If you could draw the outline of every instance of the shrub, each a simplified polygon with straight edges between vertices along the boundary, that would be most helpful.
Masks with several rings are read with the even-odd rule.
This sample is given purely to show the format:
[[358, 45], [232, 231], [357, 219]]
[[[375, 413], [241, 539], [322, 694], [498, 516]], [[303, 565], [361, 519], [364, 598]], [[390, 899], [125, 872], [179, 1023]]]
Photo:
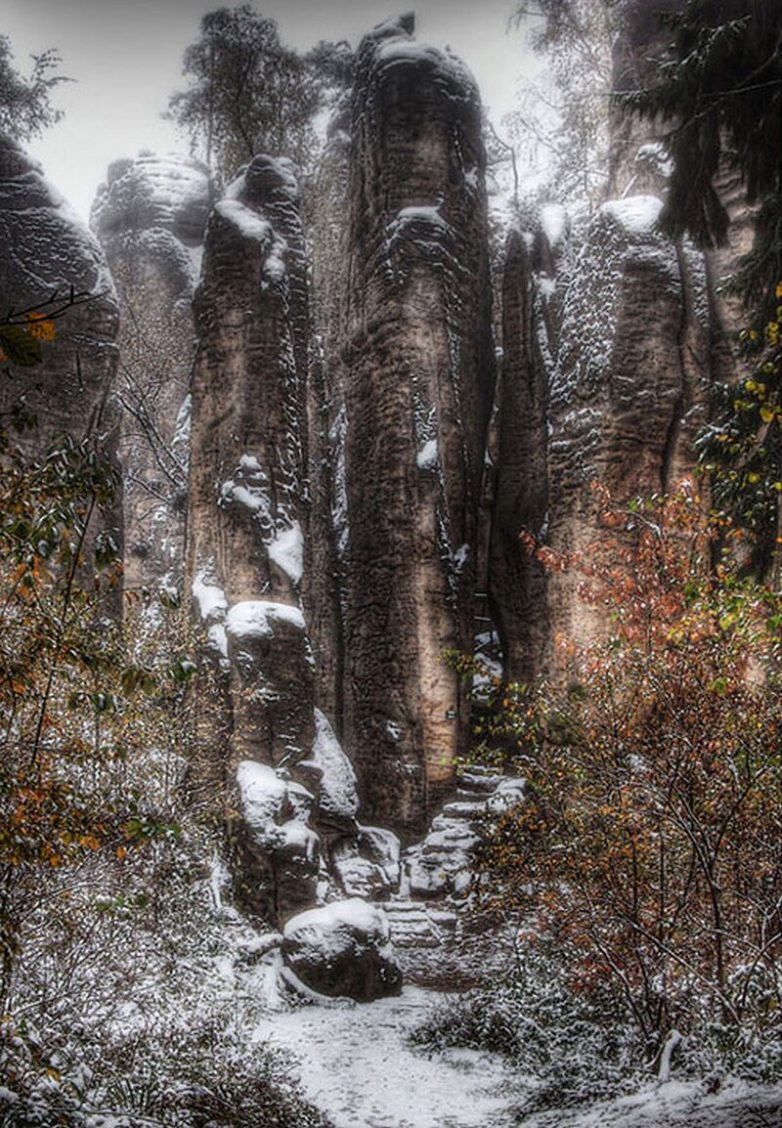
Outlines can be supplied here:
[[650, 1060], [659, 1055], [670, 1032], [721, 1027], [732, 1031], [731, 1038], [779, 1035], [782, 938], [782, 699], [779, 692], [780, 596], [741, 576], [732, 556], [730, 529], [706, 516], [688, 488], [671, 497], [651, 499], [619, 512], [603, 494], [603, 520], [610, 533], [586, 555], [565, 559], [531, 545], [548, 566], [573, 569], [582, 577], [581, 597], [602, 609], [606, 626], [601, 636], [579, 644], [568, 640], [560, 657], [562, 677], [546, 686], [502, 688], [498, 725], [516, 733], [519, 772], [528, 778], [528, 800], [499, 820], [482, 853], [498, 902], [527, 916], [527, 938], [548, 935], [564, 959], [571, 989], [589, 994], [609, 986], [621, 995], [635, 1022]]

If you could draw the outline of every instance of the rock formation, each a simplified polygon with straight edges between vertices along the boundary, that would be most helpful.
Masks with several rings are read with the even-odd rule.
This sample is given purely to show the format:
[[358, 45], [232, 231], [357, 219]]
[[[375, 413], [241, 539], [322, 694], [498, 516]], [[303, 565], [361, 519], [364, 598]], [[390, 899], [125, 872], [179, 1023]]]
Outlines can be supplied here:
[[[558, 668], [557, 636], [584, 641], [600, 629], [600, 618], [580, 600], [573, 575], [545, 572], [517, 540], [523, 527], [548, 546], [563, 553], [583, 551], [603, 537], [594, 481], [607, 488], [618, 505], [674, 487], [694, 469], [693, 439], [704, 418], [715, 370], [715, 319], [706, 258], [686, 241], [675, 245], [657, 227], [669, 172], [659, 123], [646, 123], [614, 110], [611, 121], [611, 185], [619, 196], [600, 205], [584, 232], [574, 235], [546, 209], [532, 229], [511, 235], [505, 268], [503, 381], [499, 417], [501, 441], [491, 556], [491, 588], [500, 621], [507, 676], [521, 681]], [[635, 88], [649, 77], [649, 58], [664, 45], [660, 21], [642, 4], [625, 4], [627, 22], [614, 54], [614, 78], [617, 89]]]
[[549, 503], [548, 424], [550, 358], [543, 311], [544, 298], [537, 284], [543, 269], [540, 250], [549, 245], [543, 232], [514, 231], [508, 240], [503, 277], [503, 359], [496, 427], [498, 434], [496, 475], [488, 570], [491, 606], [497, 622], [506, 678], [527, 683], [541, 670], [549, 636], [546, 574], [540, 565], [521, 546], [520, 531], [527, 528], [535, 537], [545, 536]]
[[467, 746], [467, 709], [457, 676], [442, 664], [442, 650], [471, 648], [478, 504], [493, 376], [484, 168], [478, 95], [472, 78], [453, 56], [420, 46], [412, 38], [412, 17], [381, 25], [361, 42], [353, 97], [347, 281], [341, 375], [345, 402], [345, 449], [344, 736], [357, 768], [361, 792], [371, 816], [407, 833], [421, 826], [437, 798], [452, 782], [454, 758]]
[[312, 268], [311, 303], [312, 343], [308, 396], [309, 478], [311, 502], [309, 547], [316, 565], [305, 573], [303, 595], [314, 653], [316, 694], [320, 707], [334, 721], [338, 734], [342, 735], [344, 658], [342, 607], [346, 581], [344, 563], [347, 532], [347, 506], [345, 472], [345, 412], [344, 389], [339, 379], [342, 344], [342, 311], [349, 251], [345, 208], [348, 195], [350, 148], [350, 102], [346, 94], [330, 121], [324, 153], [320, 159], [311, 200], [308, 234]]
[[[308, 502], [306, 482], [306, 376], [308, 353], [307, 269], [298, 206], [298, 187], [287, 163], [257, 156], [214, 209], [206, 233], [203, 273], [195, 303], [199, 345], [193, 379], [188, 551], [188, 583], [209, 638], [218, 699], [203, 700], [198, 736], [209, 766], [206, 778], [221, 792], [234, 786], [238, 767], [243, 761], [289, 770], [309, 755], [315, 738], [312, 659], [300, 601]], [[313, 898], [319, 862], [307, 833], [281, 831], [270, 861], [277, 873], [272, 886], [296, 884], [299, 892], [285, 895], [287, 905], [306, 904]], [[246, 846], [260, 864], [269, 843], [255, 841]], [[248, 883], [258, 877], [257, 866], [249, 866]], [[296, 803], [282, 813], [294, 817]]]
[[189, 406], [188, 392], [195, 345], [191, 303], [200, 268], [204, 232], [210, 203], [210, 185], [207, 171], [196, 162], [177, 156], [143, 155], [134, 160], [119, 160], [110, 167], [106, 184], [100, 188], [92, 211], [92, 225], [106, 254], [119, 297], [121, 317], [119, 389], [124, 409], [120, 451], [124, 474], [125, 584], [130, 589], [163, 585], [174, 588], [181, 583], [187, 482]]
[[[0, 405], [4, 411], [22, 399], [37, 419], [37, 426], [19, 440], [36, 455], [44, 452], [55, 437], [65, 434], [78, 441], [91, 437], [100, 440], [109, 458], [115, 457], [117, 416], [113, 395], [117, 361], [116, 341], [118, 309], [113, 285], [101, 247], [58, 192], [45, 178], [41, 167], [10, 138], [0, 134], [0, 289], [4, 318], [12, 310], [38, 310], [55, 294], [66, 298], [71, 290], [90, 299], [69, 309], [56, 322], [56, 341], [42, 344], [43, 363], [33, 368], [12, 367], [0, 393]], [[120, 497], [94, 523], [121, 545], [121, 501]]]
[[[612, 111], [611, 196], [586, 223], [570, 224], [562, 208], [551, 204], [518, 222], [509, 237], [502, 284], [502, 380], [494, 403], [495, 355], [480, 106], [474, 82], [458, 59], [414, 41], [412, 16], [377, 26], [358, 48], [355, 88], [335, 113], [307, 207], [307, 234], [290, 162], [257, 156], [207, 216], [209, 179], [192, 161], [145, 157], [113, 166], [93, 218], [116, 275], [125, 315], [122, 343], [128, 407], [123, 450], [127, 474], [128, 580], [134, 586], [176, 579], [182, 554], [184, 396], [194, 336], [184, 587], [193, 600], [203, 648], [191, 782], [196, 800], [216, 805], [228, 821], [235, 897], [253, 915], [287, 928], [273, 952], [308, 989], [362, 996], [350, 966], [327, 967], [332, 923], [340, 952], [356, 941], [350, 929], [362, 912], [312, 908], [340, 896], [388, 905], [391, 919], [441, 933], [459, 929], [439, 902], [470, 894], [470, 858], [483, 814], [524, 797], [522, 785], [476, 774], [455, 790], [454, 765], [469, 741], [469, 701], [443, 650], [473, 651], [474, 635], [497, 623], [506, 678], [525, 681], [558, 669], [557, 635], [586, 639], [600, 628], [566, 575], [546, 573], [521, 545], [522, 528], [556, 550], [583, 550], [602, 535], [593, 479], [608, 487], [618, 502], [671, 487], [692, 469], [691, 440], [702, 419], [712, 379], [729, 369], [720, 332], [731, 314], [714, 296], [712, 274], [727, 263], [665, 239], [656, 225], [666, 188], [666, 156], [657, 127]], [[614, 59], [617, 88], [638, 85], [663, 39], [646, 6], [630, 0]], [[373, 991], [396, 987], [395, 973], [383, 967], [384, 925], [362, 916], [362, 954]], [[203, 241], [204, 260], [191, 323], [192, 268]], [[492, 479], [485, 474], [488, 422], [493, 408]], [[476, 615], [476, 586], [489, 594]]]

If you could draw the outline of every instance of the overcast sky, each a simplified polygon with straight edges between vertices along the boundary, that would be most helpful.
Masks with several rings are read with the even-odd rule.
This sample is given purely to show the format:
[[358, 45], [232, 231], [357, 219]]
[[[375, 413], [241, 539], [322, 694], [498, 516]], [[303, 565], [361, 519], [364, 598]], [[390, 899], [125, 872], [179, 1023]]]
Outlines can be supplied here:
[[[197, 37], [201, 15], [232, 3], [218, 0], [0, 0], [3, 18], [0, 31], [10, 37], [18, 70], [29, 71], [29, 55], [55, 46], [63, 57], [61, 71], [78, 81], [60, 86], [55, 93], [56, 104], [65, 111], [65, 119], [28, 148], [44, 165], [47, 174], [85, 219], [98, 185], [104, 178], [108, 163], [119, 157], [135, 155], [140, 148], [186, 151], [186, 142], [178, 137], [172, 124], [160, 120], [171, 91], [182, 86], [181, 61], [184, 48]], [[533, 66], [520, 32], [507, 26], [518, 0], [418, 0], [418, 4], [381, 0], [265, 0], [252, 6], [277, 21], [283, 41], [302, 50], [323, 39], [358, 41], [362, 33], [384, 18], [415, 8], [418, 38], [438, 46], [449, 45], [471, 68], [496, 122], [512, 105], [516, 80]]]

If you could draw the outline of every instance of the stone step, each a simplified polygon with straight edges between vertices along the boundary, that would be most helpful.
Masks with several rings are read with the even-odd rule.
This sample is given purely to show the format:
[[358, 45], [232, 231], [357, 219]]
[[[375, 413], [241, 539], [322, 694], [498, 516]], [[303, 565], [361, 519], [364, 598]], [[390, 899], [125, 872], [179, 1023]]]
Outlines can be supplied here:
[[465, 772], [459, 777], [458, 784], [459, 790], [473, 795], [478, 794], [490, 795], [500, 783], [504, 782], [507, 777], [499, 774], [491, 774], [470, 770], [469, 772]]
[[470, 799], [457, 799], [445, 804], [439, 817], [443, 817], [451, 819], [462, 819], [471, 821], [479, 817], [485, 813], [485, 800], [472, 798]]
[[435, 948], [441, 946], [456, 935], [459, 927], [459, 922], [456, 914], [439, 906], [430, 908], [426, 903], [406, 901], [391, 901], [378, 903], [377, 907], [382, 908], [388, 919], [392, 943], [401, 948]]

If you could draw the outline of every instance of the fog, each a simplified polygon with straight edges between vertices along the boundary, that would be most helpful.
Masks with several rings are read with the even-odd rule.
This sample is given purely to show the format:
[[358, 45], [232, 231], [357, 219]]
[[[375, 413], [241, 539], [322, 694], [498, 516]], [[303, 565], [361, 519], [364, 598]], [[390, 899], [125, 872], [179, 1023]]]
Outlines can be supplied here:
[[[54, 46], [62, 56], [61, 73], [75, 80], [59, 86], [54, 93], [54, 103], [66, 113], [63, 120], [27, 148], [43, 163], [46, 173], [85, 219], [98, 185], [104, 179], [108, 164], [117, 158], [135, 155], [140, 148], [187, 151], [186, 139], [177, 136], [174, 125], [161, 119], [171, 93], [182, 86], [181, 61], [184, 48], [197, 37], [201, 15], [224, 5], [219, 0], [3, 0], [3, 33], [10, 36], [17, 68], [27, 73], [30, 55]], [[535, 66], [519, 29], [508, 25], [518, 0], [420, 0], [415, 6], [418, 37], [439, 47], [448, 46], [467, 62], [479, 83], [485, 104], [496, 123], [512, 106], [517, 79]], [[283, 41], [303, 51], [321, 39], [347, 39], [354, 43], [376, 22], [414, 7], [391, 0], [270, 0], [252, 6], [277, 21]]]

